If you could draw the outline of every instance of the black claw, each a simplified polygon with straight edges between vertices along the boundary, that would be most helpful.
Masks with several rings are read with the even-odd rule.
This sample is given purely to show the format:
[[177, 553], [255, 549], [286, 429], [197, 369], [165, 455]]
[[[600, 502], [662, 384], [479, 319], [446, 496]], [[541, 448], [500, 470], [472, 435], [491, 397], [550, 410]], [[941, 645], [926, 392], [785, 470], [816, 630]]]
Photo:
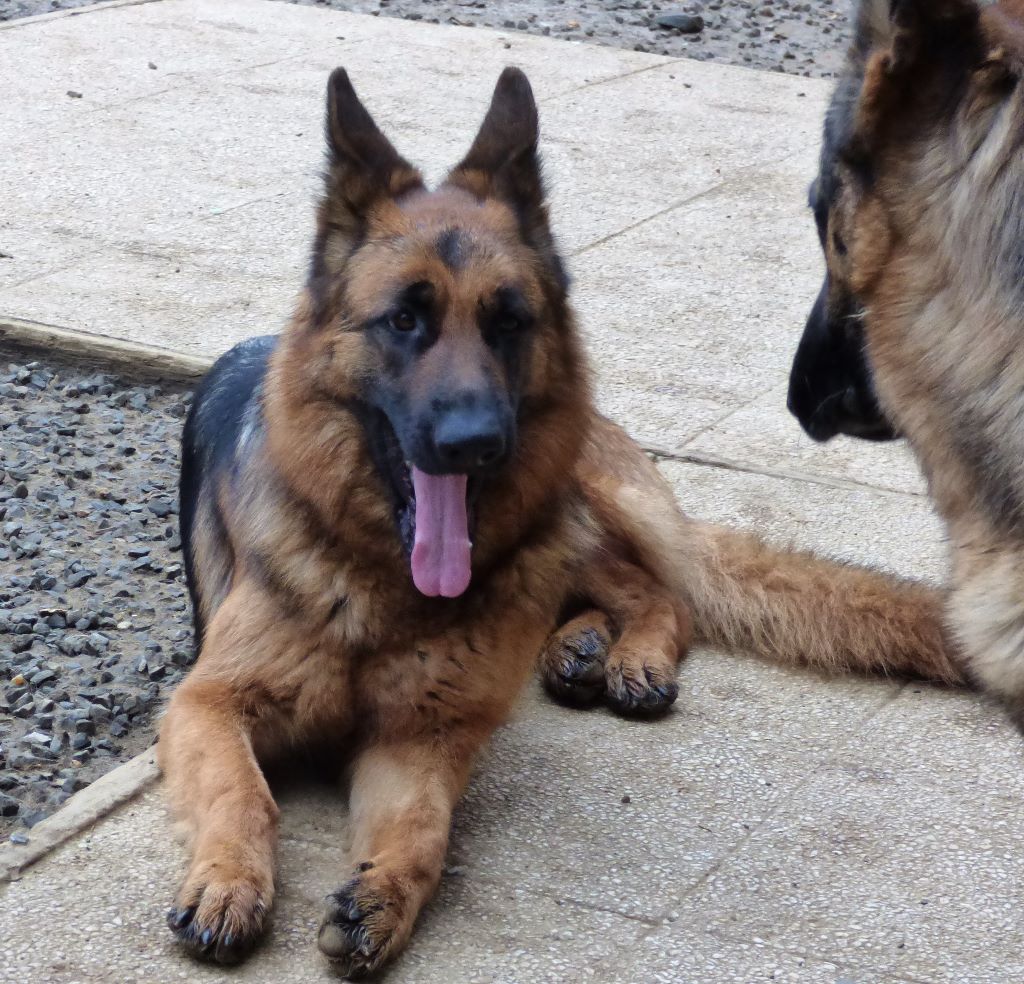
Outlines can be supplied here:
[[213, 931], [211, 928], [207, 928], [200, 936], [200, 942], [204, 947], [209, 946], [213, 939]]
[[608, 696], [609, 705], [619, 714], [627, 717], [653, 719], [668, 713], [678, 696], [678, 686], [674, 683], [651, 685], [641, 689], [624, 682], [621, 686], [610, 692]]
[[171, 908], [167, 914], [167, 921], [169, 926], [172, 930], [179, 931], [185, 928], [191, 923], [196, 911], [196, 907], [175, 908]]

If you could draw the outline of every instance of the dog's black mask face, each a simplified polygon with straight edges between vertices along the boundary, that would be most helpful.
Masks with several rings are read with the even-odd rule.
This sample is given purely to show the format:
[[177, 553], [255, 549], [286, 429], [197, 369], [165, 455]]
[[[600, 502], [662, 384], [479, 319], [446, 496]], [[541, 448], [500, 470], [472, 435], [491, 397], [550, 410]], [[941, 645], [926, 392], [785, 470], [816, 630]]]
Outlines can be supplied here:
[[[873, 374], [865, 349], [864, 309], [839, 278], [827, 274], [807, 321], [791, 370], [787, 406], [813, 440], [824, 442], [840, 434], [878, 441], [891, 440], [899, 436], [880, 408], [875, 389]], [[826, 119], [819, 174], [809, 193], [809, 204], [813, 212], [827, 270], [843, 262], [847, 250], [837, 230], [832, 228], [832, 217], [842, 189], [838, 155], [851, 121], [854, 95], [860, 79], [852, 75], [842, 81], [836, 91]]]
[[787, 407], [811, 438], [823, 442], [841, 434], [876, 441], [891, 440], [899, 436], [880, 409], [875, 392], [872, 373], [864, 349], [863, 312], [854, 298], [834, 288], [827, 275], [809, 316], [794, 359], [790, 375]]

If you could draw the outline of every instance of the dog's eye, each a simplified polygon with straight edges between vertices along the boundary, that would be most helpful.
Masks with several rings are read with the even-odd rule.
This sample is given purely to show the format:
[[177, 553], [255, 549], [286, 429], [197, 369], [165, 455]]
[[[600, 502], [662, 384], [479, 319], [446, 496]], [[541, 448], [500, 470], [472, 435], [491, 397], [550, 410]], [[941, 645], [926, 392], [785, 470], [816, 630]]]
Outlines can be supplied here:
[[391, 315], [390, 321], [391, 327], [400, 332], [408, 332], [414, 330], [417, 324], [417, 319], [414, 313], [408, 308], [403, 307], [399, 309]]
[[497, 327], [500, 332], [505, 333], [514, 333], [519, 331], [523, 326], [523, 321], [516, 315], [509, 313], [502, 313], [497, 320]]

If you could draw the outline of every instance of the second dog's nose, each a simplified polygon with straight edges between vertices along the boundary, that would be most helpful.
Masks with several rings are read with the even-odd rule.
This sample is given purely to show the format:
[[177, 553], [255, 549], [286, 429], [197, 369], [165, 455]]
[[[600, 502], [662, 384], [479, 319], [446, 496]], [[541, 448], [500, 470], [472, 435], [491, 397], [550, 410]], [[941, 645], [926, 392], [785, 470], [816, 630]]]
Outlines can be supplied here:
[[435, 429], [434, 442], [440, 462], [449, 473], [466, 473], [491, 466], [502, 458], [506, 450], [506, 439], [504, 430], [496, 414], [464, 411], [449, 414]]

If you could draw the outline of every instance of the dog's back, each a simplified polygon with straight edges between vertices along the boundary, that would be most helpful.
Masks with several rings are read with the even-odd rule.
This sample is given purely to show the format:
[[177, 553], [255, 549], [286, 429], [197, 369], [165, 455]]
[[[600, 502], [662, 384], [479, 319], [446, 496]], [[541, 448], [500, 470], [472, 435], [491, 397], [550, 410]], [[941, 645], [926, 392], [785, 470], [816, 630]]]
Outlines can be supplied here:
[[234, 559], [218, 497], [222, 483], [229, 482], [248, 444], [259, 437], [262, 426], [261, 391], [269, 360], [278, 342], [277, 336], [264, 336], [243, 341], [219, 358], [197, 390], [183, 432], [180, 489], [180, 527], [183, 553], [192, 603], [196, 647], [200, 647], [207, 622], [228, 591]]

